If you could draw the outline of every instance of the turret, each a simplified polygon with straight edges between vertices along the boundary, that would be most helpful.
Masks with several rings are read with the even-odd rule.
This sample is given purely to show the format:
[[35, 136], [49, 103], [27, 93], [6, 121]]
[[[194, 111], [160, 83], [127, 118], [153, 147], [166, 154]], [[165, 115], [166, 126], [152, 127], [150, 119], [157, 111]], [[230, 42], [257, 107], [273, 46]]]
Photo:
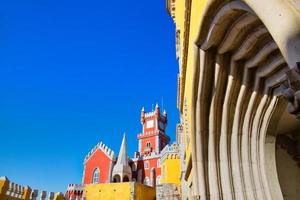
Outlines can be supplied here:
[[165, 109], [163, 112], [163, 117], [165, 121], [166, 125], [167, 123], [167, 113]]
[[144, 107], [142, 107], [141, 114], [141, 124], [143, 125], [145, 122], [145, 112]]
[[157, 104], [156, 103], [155, 107], [154, 111], [153, 111], [146, 113], [143, 107], [141, 114], [142, 132], [138, 135], [139, 143], [139, 151], [140, 155], [143, 155], [148, 154], [152, 152], [156, 152], [159, 153], [164, 146], [169, 143], [170, 137], [165, 134], [167, 123], [167, 114], [165, 110], [162, 114], [160, 111], [159, 105]]
[[156, 117], [159, 117], [160, 113], [160, 109], [158, 105], [158, 103], [156, 103], [155, 109], [155, 113]]

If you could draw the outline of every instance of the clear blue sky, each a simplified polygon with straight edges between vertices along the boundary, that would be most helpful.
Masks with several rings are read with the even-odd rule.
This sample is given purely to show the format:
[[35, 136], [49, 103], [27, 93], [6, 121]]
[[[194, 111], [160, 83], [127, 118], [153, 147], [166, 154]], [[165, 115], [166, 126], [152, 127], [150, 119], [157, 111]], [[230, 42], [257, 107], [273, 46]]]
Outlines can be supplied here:
[[81, 183], [84, 156], [97, 142], [102, 141], [118, 153], [123, 132], [126, 131], [130, 156], [138, 147], [136, 136], [141, 129], [140, 120], [140, 110], [143, 105], [149, 111], [152, 105], [164, 98], [164, 106], [169, 115], [168, 134], [175, 140], [175, 125], [178, 121], [178, 113], [176, 106], [177, 62], [175, 56], [174, 25], [167, 13], [164, 0], [147, 1], [135, 0], [128, 1], [70, 0], [2, 0], [0, 4], [0, 134], [1, 141], [0, 150], [0, 176], [5, 175], [17, 183], [51, 191], [65, 191], [67, 183]]

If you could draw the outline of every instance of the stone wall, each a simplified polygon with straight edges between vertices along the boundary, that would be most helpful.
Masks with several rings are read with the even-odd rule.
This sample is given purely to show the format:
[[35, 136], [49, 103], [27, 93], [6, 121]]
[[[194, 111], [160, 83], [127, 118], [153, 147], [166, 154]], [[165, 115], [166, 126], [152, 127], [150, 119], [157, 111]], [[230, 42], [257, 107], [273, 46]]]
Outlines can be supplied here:
[[162, 185], [157, 185], [156, 190], [156, 200], [177, 200], [181, 199], [181, 196], [180, 187], [177, 186], [179, 185], [173, 184], [160, 184]]

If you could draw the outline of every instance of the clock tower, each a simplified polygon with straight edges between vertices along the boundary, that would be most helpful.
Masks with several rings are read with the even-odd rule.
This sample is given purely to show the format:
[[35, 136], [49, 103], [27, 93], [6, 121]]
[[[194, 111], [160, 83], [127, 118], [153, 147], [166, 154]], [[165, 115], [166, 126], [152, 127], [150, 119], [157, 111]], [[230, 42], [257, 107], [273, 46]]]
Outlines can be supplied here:
[[141, 115], [142, 133], [138, 135], [139, 145], [139, 151], [140, 155], [148, 155], [153, 152], [158, 153], [168, 144], [170, 140], [169, 136], [167, 136], [165, 132], [167, 124], [167, 114], [165, 110], [162, 114], [158, 105], [157, 103], [154, 111], [146, 113], [143, 107], [141, 113]]

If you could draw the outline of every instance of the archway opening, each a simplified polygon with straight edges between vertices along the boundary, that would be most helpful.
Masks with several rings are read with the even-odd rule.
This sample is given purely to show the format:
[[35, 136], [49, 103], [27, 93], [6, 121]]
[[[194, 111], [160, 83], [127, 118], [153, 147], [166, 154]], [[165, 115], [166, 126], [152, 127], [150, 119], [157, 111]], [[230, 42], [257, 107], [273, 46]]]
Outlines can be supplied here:
[[120, 175], [116, 174], [115, 176], [114, 174], [113, 181], [115, 183], [121, 182], [121, 178]]
[[129, 180], [128, 176], [125, 175], [123, 178], [123, 182], [129, 182]]

